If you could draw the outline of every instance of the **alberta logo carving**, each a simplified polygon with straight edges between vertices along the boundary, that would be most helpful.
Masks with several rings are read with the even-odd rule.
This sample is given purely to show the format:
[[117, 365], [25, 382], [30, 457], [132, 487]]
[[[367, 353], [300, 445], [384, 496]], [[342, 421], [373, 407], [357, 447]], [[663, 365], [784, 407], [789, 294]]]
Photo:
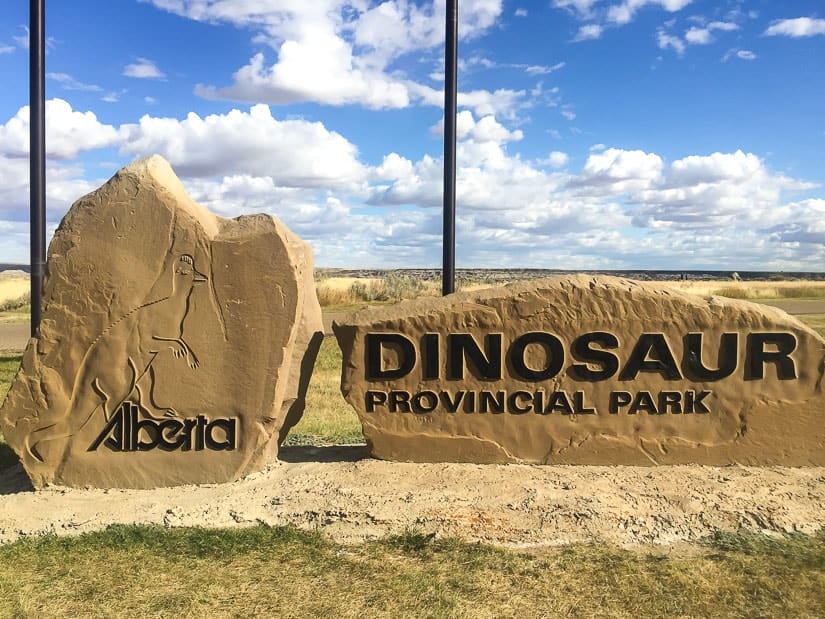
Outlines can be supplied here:
[[130, 402], [124, 402], [110, 419], [102, 431], [89, 447], [89, 451], [95, 451], [102, 445], [115, 452], [143, 452], [159, 449], [166, 451], [230, 451], [237, 449], [237, 418], [219, 418], [211, 420], [202, 414], [192, 418], [141, 419], [140, 410], [137, 404]]

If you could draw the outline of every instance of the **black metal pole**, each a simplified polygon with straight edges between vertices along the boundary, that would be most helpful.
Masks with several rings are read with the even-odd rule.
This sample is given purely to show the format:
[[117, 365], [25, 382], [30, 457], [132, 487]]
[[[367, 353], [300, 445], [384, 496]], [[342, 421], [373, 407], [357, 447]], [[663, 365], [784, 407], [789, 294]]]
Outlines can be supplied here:
[[455, 220], [456, 198], [456, 126], [457, 104], [458, 0], [447, 0], [445, 56], [444, 138], [443, 201], [443, 249], [442, 292], [444, 296], [455, 291]]
[[30, 55], [30, 230], [31, 302], [31, 336], [36, 337], [39, 329], [42, 307], [43, 283], [46, 259], [45, 136], [45, 0], [30, 0], [29, 51]]

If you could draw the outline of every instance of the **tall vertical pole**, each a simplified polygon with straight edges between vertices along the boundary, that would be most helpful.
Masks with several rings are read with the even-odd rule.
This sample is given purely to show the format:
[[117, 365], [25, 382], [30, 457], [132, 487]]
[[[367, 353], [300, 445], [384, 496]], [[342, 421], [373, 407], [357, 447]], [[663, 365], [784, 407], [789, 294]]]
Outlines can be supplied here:
[[30, 0], [29, 50], [30, 54], [30, 91], [29, 95], [30, 111], [30, 255], [31, 277], [31, 337], [37, 337], [41, 317], [43, 285], [46, 258], [45, 139], [45, 0]]
[[455, 220], [456, 198], [456, 126], [457, 104], [458, 4], [458, 0], [447, 0], [445, 56], [444, 136], [443, 201], [443, 249], [442, 292], [444, 296], [455, 291]]

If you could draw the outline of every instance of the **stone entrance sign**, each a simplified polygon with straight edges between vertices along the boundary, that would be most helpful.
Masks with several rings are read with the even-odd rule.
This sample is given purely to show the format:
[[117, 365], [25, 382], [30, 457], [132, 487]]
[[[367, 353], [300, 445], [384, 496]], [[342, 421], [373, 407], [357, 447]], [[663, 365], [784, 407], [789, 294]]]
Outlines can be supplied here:
[[344, 354], [341, 391], [359, 415], [372, 455], [388, 460], [610, 464], [700, 464], [825, 465], [825, 339], [780, 310], [740, 301], [695, 296], [617, 278], [576, 276], [521, 283], [502, 288], [406, 302], [393, 307], [362, 310], [343, 324], [332, 325]]
[[278, 444], [303, 413], [305, 391], [322, 335], [321, 314], [314, 288], [311, 250], [272, 215], [250, 215], [231, 220], [219, 218], [192, 201], [166, 161], [156, 156], [126, 166], [101, 188], [77, 201], [63, 220], [50, 246], [40, 337], [29, 342], [21, 368], [0, 411], [0, 425], [8, 443], [14, 448], [36, 487], [49, 482], [78, 486], [139, 487], [230, 481], [261, 468], [277, 455]]

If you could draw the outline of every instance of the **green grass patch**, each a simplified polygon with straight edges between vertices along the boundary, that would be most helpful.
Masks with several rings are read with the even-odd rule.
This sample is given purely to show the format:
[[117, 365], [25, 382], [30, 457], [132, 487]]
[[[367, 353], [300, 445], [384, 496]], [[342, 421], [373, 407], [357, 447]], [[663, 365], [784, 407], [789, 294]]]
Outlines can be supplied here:
[[825, 617], [825, 534], [774, 539], [722, 533], [708, 540], [706, 546], [683, 557], [664, 549], [659, 553], [636, 553], [607, 545], [572, 545], [531, 554], [449, 539], [437, 539], [412, 531], [375, 542], [350, 547], [334, 543], [316, 533], [262, 526], [231, 530], [165, 529], [158, 527], [114, 526], [102, 532], [73, 537], [26, 539], [0, 548], [0, 616], [139, 616], [418, 617], [785, 617]]
[[315, 363], [314, 370], [307, 393], [305, 412], [301, 420], [290, 432], [285, 441], [285, 445], [318, 445], [337, 444], [341, 445], [360, 443], [364, 441], [360, 423], [354, 410], [344, 399], [340, 391], [340, 385], [342, 362], [342, 354], [334, 337], [326, 337], [322, 343]]

